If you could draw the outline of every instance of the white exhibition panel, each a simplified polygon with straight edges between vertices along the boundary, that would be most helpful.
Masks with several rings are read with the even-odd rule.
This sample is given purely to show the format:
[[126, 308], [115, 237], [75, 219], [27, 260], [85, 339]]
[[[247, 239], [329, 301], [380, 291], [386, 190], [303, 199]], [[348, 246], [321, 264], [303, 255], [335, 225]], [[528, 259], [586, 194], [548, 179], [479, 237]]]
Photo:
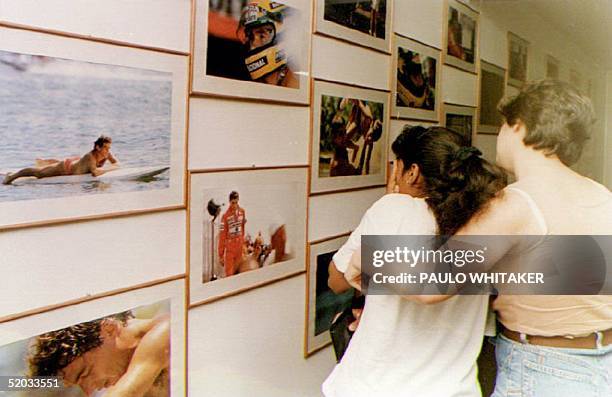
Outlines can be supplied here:
[[170, 339], [171, 355], [169, 365], [171, 395], [176, 396], [184, 395], [185, 391], [184, 379], [185, 367], [185, 324], [186, 320], [185, 307], [185, 282], [183, 278], [165, 283], [81, 303], [75, 306], [70, 306], [22, 318], [2, 324], [0, 331], [0, 343], [1, 347], [46, 333], [126, 311], [140, 308], [151, 305], [155, 306], [164, 301], [169, 301], [168, 309], [170, 317]]
[[0, 232], [0, 251], [2, 255], [2, 277], [0, 283], [2, 294], [0, 301], [0, 317], [50, 305], [57, 304], [91, 294], [97, 294], [144, 283], [184, 273], [186, 264], [185, 252], [186, 242], [186, 215], [184, 210], [143, 215], [36, 228], [31, 228]]
[[473, 145], [481, 150], [485, 159], [493, 163], [495, 162], [496, 156], [496, 151], [497, 135], [480, 134], [476, 134], [475, 136]]
[[[484, 1], [482, 5], [481, 57], [487, 61], [506, 68], [508, 55], [507, 32], [509, 31], [529, 42], [527, 80], [533, 80], [538, 78], [538, 69], [534, 69], [533, 63], [545, 63], [541, 67], [546, 68], [545, 55], [539, 57], [538, 53], [552, 55], [560, 61], [560, 79], [567, 80], [569, 75], [569, 68], [575, 65], [594, 65], [592, 56], [586, 52], [574, 41], [572, 36], [564, 31], [558, 29], [553, 26], [537, 13], [533, 12], [527, 7], [518, 7], [509, 12], [506, 2]], [[584, 76], [591, 75], [592, 71], [586, 73], [580, 73]], [[499, 60], [503, 60], [504, 64], [499, 64]], [[580, 71], [579, 67], [574, 69]]]
[[321, 195], [310, 197], [309, 210], [309, 220], [308, 241], [310, 242], [350, 232], [357, 226], [367, 209], [376, 201], [386, 193], [384, 188], [369, 189], [349, 192]]
[[443, 65], [442, 70], [442, 88], [441, 86], [443, 101], [446, 103], [469, 106], [476, 107], [478, 106], [477, 98], [478, 76], [447, 65]]
[[305, 297], [305, 274], [213, 303], [189, 309], [188, 344], [188, 396], [234, 397], [238, 396], [261, 397], [320, 396], [321, 384], [331, 372], [335, 363], [334, 351], [329, 347], [311, 356], [305, 360], [303, 356]]
[[318, 35], [313, 35], [312, 73], [313, 77], [336, 82], [345, 83], [384, 90], [390, 90], [391, 55], [382, 53], [334, 39]]
[[167, 49], [189, 53], [189, 42], [191, 15], [191, 0], [132, 0], [128, 1], [116, 0], [95, 1], [87, 0], [0, 0], [0, 20], [35, 27], [124, 42], [134, 44]]
[[507, 32], [502, 28], [485, 12], [482, 12], [480, 18], [480, 57], [484, 60], [505, 69], [507, 68], [508, 51], [507, 40]]
[[219, 98], [190, 98], [189, 170], [236, 167], [295, 165], [308, 165], [309, 123], [310, 114], [309, 107], [239, 101]]
[[439, 49], [443, 49], [443, 40], [444, 23], [443, 18], [445, 0], [430, 0], [426, 1], [418, 0], [394, 0], [394, 31], [403, 36], [410, 38]]

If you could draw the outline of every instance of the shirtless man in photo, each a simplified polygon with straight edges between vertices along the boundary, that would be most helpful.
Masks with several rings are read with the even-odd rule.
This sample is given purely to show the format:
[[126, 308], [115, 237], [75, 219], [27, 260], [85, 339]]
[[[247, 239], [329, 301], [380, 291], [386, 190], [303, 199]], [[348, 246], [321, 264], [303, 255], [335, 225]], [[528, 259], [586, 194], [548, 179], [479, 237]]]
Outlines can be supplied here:
[[[63, 161], [57, 160], [37, 160], [37, 167], [30, 167], [11, 174], [7, 174], [2, 184], [8, 185], [18, 178], [25, 177], [31, 177], [42, 178], [58, 176], [92, 174], [95, 178], [109, 171], [117, 168], [119, 164], [117, 159], [110, 152], [112, 141], [111, 137], [101, 136], [94, 142], [93, 150], [80, 157], [67, 158]], [[107, 160], [116, 167], [108, 169], [102, 169]]]
[[129, 311], [100, 319], [75, 325], [38, 336], [35, 340], [28, 360], [31, 376], [59, 376], [63, 381], [65, 387], [78, 386], [88, 397], [103, 389], [103, 397], [169, 397], [170, 333], [170, 319], [168, 315], [160, 315], [150, 319], [135, 319]]

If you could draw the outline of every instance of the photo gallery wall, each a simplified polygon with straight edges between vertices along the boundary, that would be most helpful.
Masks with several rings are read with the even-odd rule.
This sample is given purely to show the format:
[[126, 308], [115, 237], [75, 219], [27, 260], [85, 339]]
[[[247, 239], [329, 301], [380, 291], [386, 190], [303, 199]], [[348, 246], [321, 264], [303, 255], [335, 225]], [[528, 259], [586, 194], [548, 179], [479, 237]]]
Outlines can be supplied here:
[[[92, 345], [79, 346], [74, 340], [91, 333], [94, 346], [103, 342], [99, 329], [127, 336], [135, 326], [156, 333], [154, 348], [161, 358], [152, 384], [177, 396], [184, 390], [185, 328], [187, 309], [207, 304], [307, 272], [304, 347], [305, 357], [330, 344], [329, 331], [335, 314], [350, 306], [351, 295], [334, 297], [326, 287], [327, 263], [351, 230], [311, 242], [309, 211], [313, 198], [384, 187], [388, 176], [392, 124], [440, 124], [463, 135], [469, 145], [477, 134], [496, 134], [502, 122], [495, 108], [509, 84], [516, 87], [528, 80], [529, 42], [510, 31], [507, 35], [508, 65], [499, 65], [480, 60], [480, 13], [462, 1], [448, 0], [444, 3], [443, 43], [438, 46], [393, 30], [393, 1], [307, 0], [195, 0], [193, 37], [189, 54], [27, 29], [0, 27], [0, 91], [7, 94], [0, 97], [0, 232], [77, 223], [183, 209], [187, 225], [186, 272], [175, 277], [83, 297], [22, 313], [0, 315], [0, 341], [0, 374], [66, 374], [68, 366], [78, 367]], [[257, 137], [258, 130], [279, 121], [278, 106], [288, 113], [307, 108], [310, 115], [309, 144], [300, 149], [307, 154], [301, 164], [261, 165], [250, 167], [189, 167], [188, 148], [190, 124], [207, 121], [189, 118], [187, 110], [202, 98], [228, 102], [238, 110], [243, 105], [257, 103], [257, 115], [231, 115], [252, 126], [251, 135], [238, 142], [248, 159], [248, 141]], [[385, 88], [349, 79], [331, 81], [313, 73], [312, 35], [332, 40], [340, 46], [381, 54], [389, 60], [389, 85]], [[446, 68], [477, 77], [477, 103], [446, 102], [442, 77]], [[550, 54], [544, 61], [548, 77], [559, 77], [560, 61]], [[66, 378], [71, 387], [95, 391], [104, 387]], [[292, 134], [304, 134], [304, 130], [287, 129], [280, 141], [293, 143]], [[269, 156], [284, 148], [271, 140]], [[572, 79], [583, 85], [581, 73], [572, 70]], [[124, 342], [137, 352], [140, 340]], [[56, 358], [53, 351], [65, 352], [68, 359]], [[220, 152], [234, 150], [234, 146], [218, 146]], [[45, 365], [55, 359], [55, 369]]]

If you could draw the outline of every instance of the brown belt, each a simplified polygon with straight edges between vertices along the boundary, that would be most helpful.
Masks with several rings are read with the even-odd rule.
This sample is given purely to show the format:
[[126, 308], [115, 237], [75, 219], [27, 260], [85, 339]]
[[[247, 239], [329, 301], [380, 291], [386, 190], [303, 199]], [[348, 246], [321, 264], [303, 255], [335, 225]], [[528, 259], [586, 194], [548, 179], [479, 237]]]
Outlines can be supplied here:
[[[571, 338], [559, 336], [550, 337], [526, 335], [527, 343], [533, 345], [550, 347], [567, 348], [590, 349], [597, 349], [597, 333], [592, 333], [587, 336]], [[502, 330], [504, 336], [516, 342], [525, 343], [521, 338], [521, 333], [507, 329]], [[601, 346], [606, 346], [612, 344], [612, 329], [611, 329], [600, 332], [603, 337], [601, 341]]]

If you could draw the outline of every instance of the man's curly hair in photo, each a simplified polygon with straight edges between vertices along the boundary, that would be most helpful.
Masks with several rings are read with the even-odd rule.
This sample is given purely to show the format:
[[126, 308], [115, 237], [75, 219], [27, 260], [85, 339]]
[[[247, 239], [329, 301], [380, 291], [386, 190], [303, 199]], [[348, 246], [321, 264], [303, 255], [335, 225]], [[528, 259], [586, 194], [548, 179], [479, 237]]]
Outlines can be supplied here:
[[102, 323], [108, 319], [120, 321], [124, 326], [128, 320], [134, 317], [130, 310], [88, 322], [78, 324], [65, 328], [43, 334], [35, 338], [30, 348], [30, 352], [28, 358], [29, 370], [30, 376], [57, 376], [59, 372], [77, 358], [102, 344], [102, 340], [100, 335]]

